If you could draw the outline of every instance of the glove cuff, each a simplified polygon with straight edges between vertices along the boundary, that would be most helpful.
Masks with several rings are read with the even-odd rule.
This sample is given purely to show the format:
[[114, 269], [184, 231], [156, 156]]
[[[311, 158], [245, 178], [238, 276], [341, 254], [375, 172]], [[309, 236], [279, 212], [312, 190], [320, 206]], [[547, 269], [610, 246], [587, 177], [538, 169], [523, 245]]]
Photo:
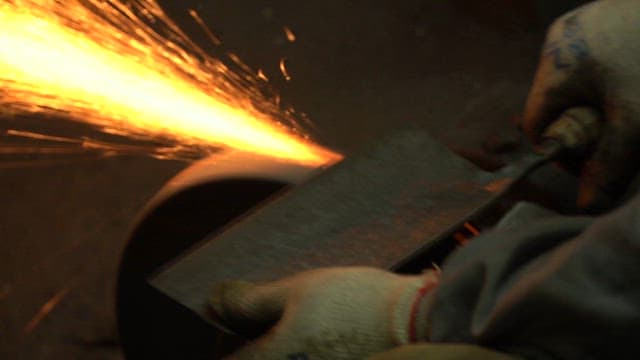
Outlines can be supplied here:
[[428, 320], [425, 312], [426, 306], [423, 306], [428, 302], [427, 297], [438, 284], [439, 280], [435, 273], [430, 273], [425, 277], [425, 281], [422, 287], [417, 292], [414, 298], [409, 316], [408, 335], [408, 339], [409, 343], [415, 343], [421, 340], [426, 340], [426, 336], [429, 332]]
[[424, 304], [428, 303], [429, 296], [432, 291], [437, 285], [439, 281], [438, 272], [430, 270], [421, 276], [411, 276], [401, 289], [398, 289], [396, 299], [392, 305], [392, 314], [391, 325], [393, 334], [393, 338], [396, 345], [403, 345], [425, 339], [428, 332], [428, 323]]

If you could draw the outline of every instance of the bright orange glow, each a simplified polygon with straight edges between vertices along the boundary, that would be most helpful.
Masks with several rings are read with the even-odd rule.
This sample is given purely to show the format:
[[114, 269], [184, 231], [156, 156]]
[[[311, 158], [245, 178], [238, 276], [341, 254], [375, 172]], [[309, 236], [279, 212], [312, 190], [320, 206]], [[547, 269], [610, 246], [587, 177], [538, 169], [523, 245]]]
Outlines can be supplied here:
[[284, 32], [286, 37], [289, 42], [295, 42], [296, 38], [295, 34], [293, 33], [291, 29], [286, 26], [284, 26], [283, 29]]
[[266, 82], [270, 81], [269, 80], [268, 78], [260, 68], [257, 73], [257, 77], [262, 80]]
[[281, 58], [279, 65], [281, 72], [284, 77], [287, 81], [291, 81], [291, 77], [286, 67], [286, 58]]
[[[119, 0], [0, 0], [0, 106], [15, 111], [60, 114], [113, 131], [139, 136], [159, 136], [197, 147], [224, 146], [319, 166], [339, 159], [340, 155], [315, 145], [294, 134], [289, 127], [276, 121], [291, 115], [291, 111], [282, 111], [276, 101], [268, 101], [261, 91], [257, 80], [238, 59], [233, 59], [239, 70], [232, 70], [222, 62], [209, 56], [190, 40], [166, 15], [154, 0], [134, 0], [124, 4]], [[203, 22], [195, 12], [190, 11], [193, 18]], [[207, 33], [209, 37], [217, 40], [213, 34]]]

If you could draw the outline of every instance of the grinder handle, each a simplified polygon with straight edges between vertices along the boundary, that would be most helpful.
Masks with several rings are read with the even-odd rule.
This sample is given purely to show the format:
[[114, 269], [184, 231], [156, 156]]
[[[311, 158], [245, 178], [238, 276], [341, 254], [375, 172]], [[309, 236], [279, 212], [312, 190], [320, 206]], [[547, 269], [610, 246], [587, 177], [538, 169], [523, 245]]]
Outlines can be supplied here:
[[550, 151], [555, 153], [566, 150], [573, 151], [583, 151], [597, 142], [601, 134], [602, 126], [601, 115], [596, 109], [589, 107], [575, 107], [567, 110], [562, 113], [559, 118], [548, 127], [542, 136], [543, 140], [541, 148], [543, 154], [547, 155]]
[[[545, 160], [553, 160], [565, 153], [571, 153], [578, 155], [585, 152], [590, 151], [599, 140], [603, 130], [603, 123], [601, 113], [595, 109], [590, 107], [574, 107], [563, 112], [559, 118], [547, 128], [543, 135], [543, 142], [539, 150]], [[579, 207], [588, 212], [593, 213], [599, 213], [611, 208], [616, 204], [617, 200], [612, 198], [607, 194], [600, 190], [596, 189], [591, 191], [588, 197], [578, 196], [577, 202]]]

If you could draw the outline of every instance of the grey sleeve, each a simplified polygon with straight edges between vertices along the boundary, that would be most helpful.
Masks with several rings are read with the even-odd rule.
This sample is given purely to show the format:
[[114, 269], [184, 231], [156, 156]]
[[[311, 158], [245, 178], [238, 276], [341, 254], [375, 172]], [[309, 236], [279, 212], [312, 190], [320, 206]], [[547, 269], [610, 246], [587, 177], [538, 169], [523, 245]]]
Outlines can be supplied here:
[[640, 347], [636, 342], [640, 335], [640, 197], [638, 196], [623, 207], [605, 216], [596, 219], [557, 216], [494, 230], [479, 237], [452, 255], [443, 267], [441, 284], [429, 299], [427, 309], [430, 326], [430, 340], [434, 342], [461, 342], [475, 344], [535, 359], [640, 359]]

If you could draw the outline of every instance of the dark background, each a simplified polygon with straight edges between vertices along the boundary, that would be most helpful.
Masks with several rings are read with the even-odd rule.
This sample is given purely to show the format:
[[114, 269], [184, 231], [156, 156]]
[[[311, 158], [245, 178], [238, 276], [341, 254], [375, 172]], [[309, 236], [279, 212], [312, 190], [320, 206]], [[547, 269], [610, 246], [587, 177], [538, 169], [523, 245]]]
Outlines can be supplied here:
[[[517, 139], [518, 134], [509, 120], [521, 110], [533, 75], [546, 26], [556, 16], [575, 6], [579, 1], [532, 0], [458, 1], [414, 0], [392, 1], [262, 1], [254, 0], [162, 1], [161, 5], [199, 41], [204, 37], [189, 19], [187, 9], [194, 8], [223, 40], [225, 49], [235, 52], [254, 69], [263, 68], [284, 100], [309, 115], [317, 127], [310, 132], [320, 142], [347, 155], [387, 133], [403, 128], [426, 128], [443, 141], [470, 156], [483, 157], [483, 142], [494, 136]], [[189, 164], [132, 156], [86, 160], [76, 158], [42, 162], [38, 157], [16, 159], [0, 157], [0, 294], [0, 359], [119, 359], [114, 308], [115, 273], [128, 230], [141, 207], [167, 180]], [[33, 331], [23, 331], [40, 307], [63, 289], [64, 297]], [[279, 75], [278, 61], [285, 56], [293, 79], [288, 83]], [[295, 43], [287, 42], [282, 28], [286, 25], [298, 36]], [[19, 119], [1, 118], [0, 129], [13, 127]], [[58, 122], [46, 122], [53, 132]]]

